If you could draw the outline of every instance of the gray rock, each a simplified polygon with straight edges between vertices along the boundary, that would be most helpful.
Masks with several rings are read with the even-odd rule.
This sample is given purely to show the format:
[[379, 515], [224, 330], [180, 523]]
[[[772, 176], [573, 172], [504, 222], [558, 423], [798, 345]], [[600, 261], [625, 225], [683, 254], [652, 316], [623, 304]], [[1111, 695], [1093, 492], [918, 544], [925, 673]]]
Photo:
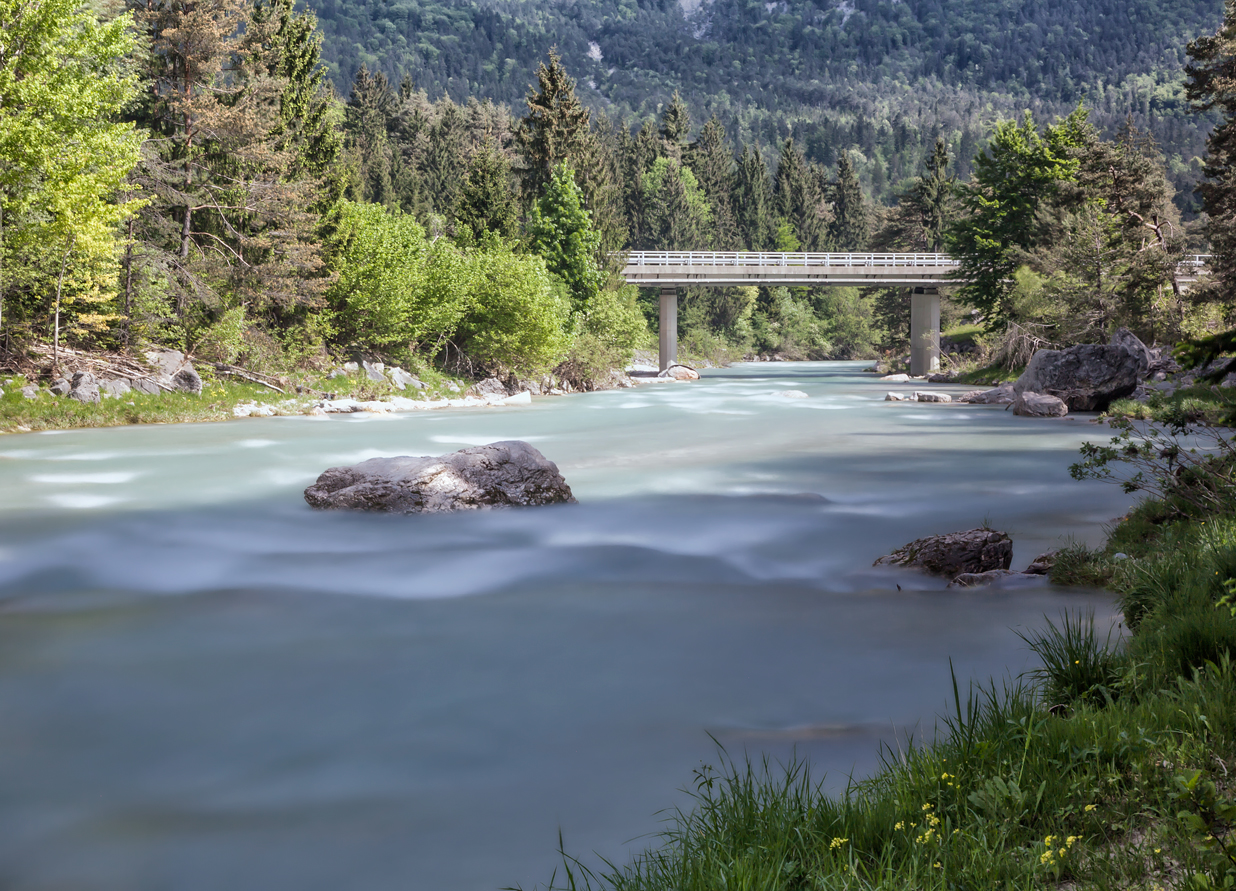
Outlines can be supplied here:
[[949, 383], [953, 381], [954, 375], [950, 373], [940, 372], [931, 374], [926, 377], [927, 382], [932, 383]]
[[887, 382], [907, 382], [911, 379], [908, 374], [900, 373], [886, 375], [881, 379]]
[[361, 366], [369, 380], [376, 382], [385, 382], [384, 368], [384, 364], [379, 362], [371, 363], [367, 361], [362, 361]]
[[908, 397], [902, 393], [888, 392], [885, 397], [885, 401], [895, 402], [910, 401]]
[[40, 391], [36, 385], [30, 384], [22, 387], [20, 391], [25, 399], [34, 399], [38, 398]]
[[928, 573], [954, 578], [962, 573], [981, 573], [996, 569], [1009, 569], [1012, 557], [1012, 541], [1006, 533], [982, 528], [962, 532], [931, 536], [916, 540], [889, 555], [880, 558], [872, 565], [895, 565], [919, 568]]
[[203, 386], [201, 378], [191, 364], [186, 364], [172, 376], [172, 385], [173, 389], [198, 395], [202, 392]]
[[360, 368], [359, 363], [352, 361], [344, 363], [343, 368], [344, 372], [349, 374], [357, 372]]
[[696, 370], [688, 366], [674, 363], [658, 374], [658, 378], [667, 378], [680, 381], [687, 381], [698, 380], [700, 376]]
[[996, 569], [978, 573], [961, 573], [949, 583], [948, 588], [963, 588], [984, 587], [1008, 578], [1023, 575], [1022, 573], [1006, 569]]
[[93, 374], [86, 372], [79, 372], [73, 375], [69, 397], [85, 404], [101, 402], [101, 395], [97, 380]]
[[1013, 404], [1013, 412], [1017, 415], [1031, 417], [1063, 417], [1068, 414], [1069, 408], [1063, 400], [1055, 396], [1032, 392], [1024, 392], [1017, 396]]
[[997, 404], [1006, 405], [1011, 404], [1017, 399], [1012, 385], [1001, 385], [994, 388], [982, 391], [972, 391], [964, 394], [956, 401], [972, 404]]
[[98, 385], [101, 393], [111, 397], [118, 397], [130, 392], [131, 388], [129, 381], [125, 379], [113, 378], [109, 378], [98, 381]]
[[471, 390], [478, 395], [483, 396], [498, 396], [504, 398], [510, 394], [505, 384], [497, 378], [491, 377], [483, 380], [473, 385]]
[[[155, 379], [164, 386], [172, 390], [197, 394], [202, 393], [202, 383], [200, 377], [182, 352], [174, 350], [159, 349], [146, 351], [145, 356], [148, 362], [155, 370]], [[153, 393], [161, 392], [157, 384], [153, 389]], [[135, 387], [143, 392], [152, 392], [152, 390]]]
[[348, 372], [341, 368], [336, 368], [331, 371], [329, 376], [331, 379], [344, 377], [348, 377]]
[[59, 396], [68, 396], [72, 389], [72, 385], [68, 379], [60, 378], [49, 387], [49, 391], [54, 395]]
[[1132, 351], [1124, 344], [1083, 344], [1064, 350], [1039, 350], [1033, 356], [1026, 369], [1013, 386], [1018, 395], [1028, 392], [1055, 396], [1064, 401], [1070, 411], [1104, 411], [1113, 400], [1132, 395], [1140, 381], [1148, 361], [1143, 354]]
[[914, 400], [918, 402], [937, 403], [952, 403], [952, 398], [949, 394], [919, 391], [914, 394]]
[[1139, 377], [1146, 377], [1150, 372], [1153, 356], [1148, 347], [1135, 335], [1129, 329], [1122, 327], [1116, 330], [1110, 341], [1110, 345], [1123, 347], [1136, 357], [1138, 361], [1138, 371]]
[[1051, 550], [1036, 557], [1030, 564], [1025, 571], [1026, 574], [1041, 575], [1047, 575], [1053, 567], [1056, 560], [1057, 550]]
[[406, 514], [510, 506], [528, 506], [577, 502], [555, 464], [544, 457], [536, 448], [522, 441], [504, 441], [465, 449], [438, 457], [408, 457], [373, 458], [353, 466], [329, 468], [304, 493], [305, 501], [314, 508], [371, 510]]
[[133, 391], [149, 395], [156, 395], [163, 391], [156, 383], [148, 379], [140, 378], [131, 379], [131, 384]]
[[418, 390], [425, 389], [426, 385], [410, 373], [398, 367], [393, 367], [387, 370], [387, 373], [395, 387], [401, 390], [411, 387]]

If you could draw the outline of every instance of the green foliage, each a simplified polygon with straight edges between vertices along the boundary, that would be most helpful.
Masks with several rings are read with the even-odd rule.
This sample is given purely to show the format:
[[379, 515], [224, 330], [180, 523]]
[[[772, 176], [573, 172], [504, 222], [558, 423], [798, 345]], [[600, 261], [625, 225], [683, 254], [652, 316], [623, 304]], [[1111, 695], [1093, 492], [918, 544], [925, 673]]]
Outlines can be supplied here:
[[119, 247], [115, 225], [140, 206], [124, 189], [125, 178], [137, 162], [142, 135], [130, 122], [117, 122], [118, 113], [137, 93], [137, 80], [122, 60], [135, 49], [131, 19], [124, 15], [102, 24], [92, 10], [64, 0], [30, 3], [0, 0], [0, 31], [4, 34], [0, 57], [0, 224], [0, 263], [5, 277], [0, 283], [0, 321], [21, 321], [51, 328], [52, 304], [72, 306], [74, 321], [83, 332], [104, 330], [114, 318], [115, 257]]
[[1046, 629], [1028, 634], [1018, 632], [1019, 637], [1042, 659], [1043, 667], [1031, 672], [1047, 702], [1054, 706], [1085, 702], [1101, 708], [1119, 697], [1119, 684], [1124, 668], [1124, 659], [1113, 649], [1110, 629], [1105, 641], [1100, 643], [1095, 631], [1093, 610], [1084, 615], [1064, 612], [1059, 627], [1048, 618]]
[[1038, 246], [1045, 236], [1039, 214], [1057, 195], [1060, 185], [1075, 178], [1081, 165], [1071, 152], [1086, 139], [1086, 112], [1080, 108], [1070, 116], [1040, 131], [1028, 111], [1021, 122], [1001, 121], [996, 126], [987, 149], [975, 159], [974, 182], [962, 188], [962, 202], [969, 215], [957, 222], [950, 234], [949, 251], [960, 261], [965, 283], [958, 291], [961, 299], [995, 318], [1009, 318], [1009, 279], [1020, 264], [1021, 254]]
[[574, 170], [561, 162], [554, 169], [542, 193], [529, 214], [528, 236], [531, 249], [543, 258], [549, 271], [562, 279], [569, 289], [573, 306], [577, 312], [584, 312], [604, 283], [606, 276], [596, 262], [601, 237], [592, 227], [590, 216], [583, 204], [583, 195], [574, 178]]
[[456, 227], [473, 242], [481, 240], [487, 232], [504, 239], [515, 236], [518, 223], [518, 205], [511, 181], [510, 165], [492, 140], [488, 140], [472, 160], [455, 209]]
[[713, 220], [712, 210], [691, 169], [678, 161], [667, 157], [658, 157], [641, 177], [643, 218], [641, 229], [645, 249], [698, 250], [707, 248]]
[[553, 290], [544, 262], [540, 258], [514, 254], [507, 246], [491, 245], [467, 257], [467, 286], [471, 296], [468, 309], [452, 339], [465, 357], [490, 372], [509, 370], [525, 373], [544, 371], [557, 363], [569, 343], [565, 329], [569, 320], [569, 307]]

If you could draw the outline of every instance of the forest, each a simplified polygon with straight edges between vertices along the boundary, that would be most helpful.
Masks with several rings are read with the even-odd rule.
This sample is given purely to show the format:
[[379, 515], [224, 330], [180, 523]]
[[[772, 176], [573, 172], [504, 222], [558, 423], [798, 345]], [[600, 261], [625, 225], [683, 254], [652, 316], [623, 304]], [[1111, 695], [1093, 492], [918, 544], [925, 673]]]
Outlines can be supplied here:
[[[988, 359], [1014, 369], [1035, 347], [1087, 342], [1125, 325], [1151, 343], [1170, 343], [1231, 328], [1228, 134], [1232, 13], [1213, 37], [1203, 35], [1210, 4], [1137, 5], [1145, 26], [1133, 29], [1089, 8], [1067, 27], [1062, 4], [1026, 4], [1016, 23], [1041, 65], [1021, 65], [977, 0], [948, 18], [929, 3], [875, 4], [831, 9], [702, 6], [685, 14], [676, 6], [593, 16], [609, 52], [645, 53], [676, 34], [675, 15], [718, 44], [664, 45], [665, 63], [709, 73], [650, 108], [616, 98], [599, 108], [546, 37], [503, 70], [524, 73], [522, 106], [506, 105], [512, 86], [481, 78], [495, 49], [456, 47], [480, 72], [463, 92], [426, 88], [450, 54], [420, 49], [365, 57], [337, 99], [339, 10], [299, 11], [290, 0], [133, 3], [101, 12], [66, 0], [0, 1], [0, 27], [10, 37], [0, 67], [0, 344], [11, 359], [46, 343], [124, 352], [152, 343], [273, 374], [361, 354], [469, 377], [552, 374], [578, 389], [597, 387], [656, 332], [652, 301], [615, 275], [625, 249], [949, 251], [963, 261], [964, 276], [947, 303], [946, 326], [967, 328]], [[688, 290], [681, 296], [680, 335], [686, 354], [720, 361], [754, 354], [809, 359], [899, 356], [906, 348], [909, 301], [897, 290], [728, 288]], [[1184, 144], [1218, 122], [1198, 163], [1200, 216], [1155, 132], [1179, 112]], [[860, 71], [872, 77], [871, 102], [845, 105], [854, 130], [828, 129], [829, 89], [853, 90]], [[778, 59], [747, 107], [713, 101], [741, 85], [742, 56]], [[1130, 110], [1123, 90], [1139, 65], [1170, 86], [1171, 100]], [[864, 109], [894, 107], [878, 85], [894, 80], [922, 101], [939, 85], [935, 111], [871, 116]], [[476, 41], [526, 6], [454, 12], [456, 30]], [[968, 91], [997, 87], [1031, 107], [1003, 117], [991, 103], [972, 116]], [[1187, 290], [1176, 279], [1181, 259], [1214, 250], [1210, 283]], [[397, 21], [421, 35], [449, 36], [445, 14], [406, 8]], [[753, 127], [757, 105], [771, 122], [801, 106], [820, 112], [810, 128]], [[860, 133], [889, 142], [896, 164], [875, 164]], [[1116, 78], [1098, 103], [1084, 101], [1099, 70]], [[1063, 39], [1087, 30], [1114, 43]], [[489, 15], [488, 32], [464, 19]], [[393, 39], [399, 28], [363, 26]], [[845, 58], [848, 87], [833, 76]]]

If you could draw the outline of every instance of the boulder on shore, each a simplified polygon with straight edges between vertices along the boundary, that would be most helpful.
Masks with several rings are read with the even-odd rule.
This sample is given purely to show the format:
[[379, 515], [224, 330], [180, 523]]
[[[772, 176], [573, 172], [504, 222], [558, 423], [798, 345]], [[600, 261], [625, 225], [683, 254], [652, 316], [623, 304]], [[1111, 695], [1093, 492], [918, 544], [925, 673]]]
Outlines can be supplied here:
[[78, 372], [72, 376], [69, 397], [83, 403], [98, 403], [102, 400], [98, 382], [94, 375], [88, 372]]
[[1006, 533], [983, 528], [961, 532], [930, 536], [913, 541], [889, 555], [880, 558], [872, 565], [894, 565], [918, 568], [926, 572], [952, 579], [964, 573], [983, 573], [993, 570], [1008, 570], [1011, 564], [1012, 554], [1012, 541]]
[[696, 370], [688, 366], [680, 364], [672, 364], [658, 374], [658, 377], [671, 379], [679, 381], [687, 381], [698, 380], [700, 376]]
[[1015, 383], [1014, 390], [1018, 397], [1027, 392], [1055, 396], [1064, 402], [1069, 411], [1104, 411], [1115, 400], [1132, 395], [1149, 367], [1150, 355], [1146, 347], [1129, 330], [1119, 329], [1110, 344], [1083, 344], [1063, 350], [1039, 350], [1034, 354], [1025, 370]]
[[1030, 392], [1026, 392], [1017, 396], [1013, 404], [1013, 411], [1015, 415], [1031, 417], [1065, 417], [1068, 412], [1068, 407], [1064, 401], [1056, 396]]
[[513, 506], [530, 506], [577, 502], [555, 464], [530, 444], [520, 441], [504, 441], [469, 448], [438, 457], [400, 457], [374, 458], [349, 467], [337, 467], [326, 470], [304, 493], [305, 501], [314, 508], [368, 510], [407, 514]]
[[[147, 351], [145, 355], [148, 362], [156, 370], [154, 376], [158, 383], [170, 390], [198, 394], [202, 393], [202, 380], [192, 365], [181, 351], [160, 349]], [[134, 388], [146, 392], [157, 393], [161, 389], [157, 386], [138, 387], [135, 381]]]

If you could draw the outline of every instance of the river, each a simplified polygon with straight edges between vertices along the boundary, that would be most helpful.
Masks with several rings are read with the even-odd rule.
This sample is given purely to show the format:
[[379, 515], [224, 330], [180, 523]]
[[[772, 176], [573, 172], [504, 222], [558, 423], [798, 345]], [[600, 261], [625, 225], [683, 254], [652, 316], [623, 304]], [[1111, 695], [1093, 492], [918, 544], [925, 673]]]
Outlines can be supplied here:
[[[989, 524], [1013, 535], [1015, 569], [1070, 536], [1094, 544], [1131, 501], [1115, 487], [1068, 478], [1080, 442], [1106, 435], [1087, 419], [1020, 419], [998, 407], [891, 403], [864, 363], [760, 363], [706, 372], [703, 381], [535, 400], [532, 406], [383, 416], [305, 417], [32, 434], [0, 438], [0, 884], [9, 889], [336, 891], [479, 891], [548, 881], [561, 828], [568, 852], [621, 859], [644, 844], [701, 761], [716, 762], [716, 739], [732, 754], [806, 755], [831, 789], [876, 767], [879, 742], [928, 734], [950, 696], [949, 657], [962, 681], [1020, 673], [1033, 663], [1015, 634], [1065, 609], [1094, 607], [1104, 623], [1114, 610], [1106, 597], [1042, 587], [1008, 591], [943, 591], [943, 581], [871, 565], [875, 558], [921, 535]], [[412, 518], [310, 511], [300, 494], [323, 468], [383, 454], [433, 454], [512, 437], [530, 441], [560, 466], [580, 505]]]

